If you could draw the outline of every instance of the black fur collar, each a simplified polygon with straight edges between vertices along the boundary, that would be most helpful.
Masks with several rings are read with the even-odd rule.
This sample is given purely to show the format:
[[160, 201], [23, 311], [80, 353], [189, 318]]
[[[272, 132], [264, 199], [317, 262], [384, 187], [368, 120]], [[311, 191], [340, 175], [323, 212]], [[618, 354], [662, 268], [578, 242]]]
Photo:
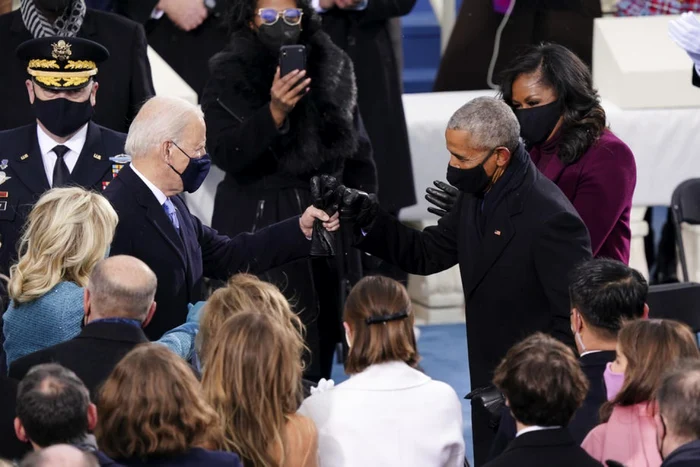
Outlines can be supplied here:
[[[289, 116], [290, 130], [278, 139], [278, 143], [272, 148], [278, 160], [279, 168], [286, 172], [297, 175], [317, 171], [325, 162], [353, 157], [358, 148], [358, 141], [355, 118], [357, 101], [353, 64], [348, 55], [334, 44], [326, 33], [319, 31], [302, 41], [307, 48], [307, 75], [311, 78], [310, 93], [299, 102]], [[270, 89], [277, 64], [277, 56], [272, 54], [260, 42], [251, 30], [243, 30], [234, 33], [228, 46], [219, 54], [212, 59], [212, 76], [224, 84], [226, 96], [235, 96], [236, 108], [246, 116], [270, 101]]]

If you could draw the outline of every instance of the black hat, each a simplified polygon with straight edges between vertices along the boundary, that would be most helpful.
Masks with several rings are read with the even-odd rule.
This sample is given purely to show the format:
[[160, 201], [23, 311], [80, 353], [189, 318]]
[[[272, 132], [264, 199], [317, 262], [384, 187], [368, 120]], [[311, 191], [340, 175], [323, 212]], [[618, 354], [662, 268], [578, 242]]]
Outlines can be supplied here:
[[91, 78], [98, 73], [97, 64], [106, 60], [109, 56], [108, 50], [98, 43], [84, 39], [72, 37], [61, 37], [55, 36], [34, 39], [24, 42], [17, 48], [16, 53], [20, 59], [28, 62], [27, 72], [37, 84], [44, 88], [54, 90], [75, 90], [87, 86]]

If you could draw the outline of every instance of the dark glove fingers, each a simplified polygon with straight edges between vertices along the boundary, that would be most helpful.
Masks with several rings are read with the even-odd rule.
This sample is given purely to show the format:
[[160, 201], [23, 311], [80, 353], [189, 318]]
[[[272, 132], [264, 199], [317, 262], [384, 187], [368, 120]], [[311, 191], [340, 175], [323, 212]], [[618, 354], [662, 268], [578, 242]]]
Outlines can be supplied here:
[[426, 195], [425, 198], [427, 201], [434, 205], [438, 208], [442, 210], [449, 211], [453, 207], [453, 203], [449, 201], [446, 201], [435, 198], [430, 195]]
[[[454, 198], [446, 192], [430, 187], [426, 189], [427, 194], [425, 198], [432, 202], [433, 199], [437, 200], [443, 203], [454, 203]], [[430, 199], [427, 198], [430, 197]]]
[[428, 207], [427, 210], [427, 211], [440, 217], [444, 217], [443, 216], [448, 213], [444, 210], [432, 207]]
[[457, 197], [459, 190], [451, 185], [445, 182], [438, 180], [437, 180], [433, 182], [436, 187], [453, 197]]

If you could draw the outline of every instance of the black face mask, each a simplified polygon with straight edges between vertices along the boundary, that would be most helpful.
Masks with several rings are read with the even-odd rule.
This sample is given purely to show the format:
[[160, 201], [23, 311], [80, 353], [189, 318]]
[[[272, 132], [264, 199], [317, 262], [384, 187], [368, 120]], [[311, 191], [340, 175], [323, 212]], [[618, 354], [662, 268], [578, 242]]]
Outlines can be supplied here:
[[301, 25], [290, 26], [281, 19], [272, 25], [267, 25], [263, 24], [259, 26], [257, 34], [261, 42], [272, 52], [277, 53], [283, 45], [292, 45], [298, 42], [301, 32]]
[[56, 15], [63, 13], [70, 4], [72, 0], [34, 0], [35, 5], [41, 10]]
[[448, 165], [446, 178], [449, 183], [464, 193], [477, 194], [483, 193], [491, 182], [491, 177], [488, 176], [483, 166], [486, 161], [493, 155], [492, 151], [478, 166], [468, 169], [461, 169]]
[[541, 106], [524, 109], [515, 109], [514, 112], [520, 124], [520, 135], [526, 142], [528, 146], [536, 145], [545, 141], [553, 131], [561, 115], [562, 110], [561, 103], [558, 99], [557, 101]]
[[48, 131], [57, 136], [61, 137], [65, 137], [77, 131], [92, 118], [94, 109], [89, 98], [82, 102], [74, 102], [64, 98], [58, 98], [50, 100], [41, 100], [35, 97], [33, 107], [36, 118], [41, 122]]

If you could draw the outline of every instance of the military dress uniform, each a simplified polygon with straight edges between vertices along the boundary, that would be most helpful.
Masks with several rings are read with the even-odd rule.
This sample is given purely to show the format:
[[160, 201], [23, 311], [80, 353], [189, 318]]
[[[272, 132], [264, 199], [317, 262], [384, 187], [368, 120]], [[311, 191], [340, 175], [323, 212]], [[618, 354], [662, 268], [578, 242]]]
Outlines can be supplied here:
[[[51, 134], [45, 125], [35, 123], [14, 129], [0, 132], [0, 273], [9, 274], [9, 267], [17, 260], [17, 249], [22, 229], [29, 212], [40, 196], [52, 187], [76, 185], [102, 192], [119, 170], [130, 159], [122, 154], [126, 135], [100, 126], [89, 120], [69, 135], [66, 141]], [[66, 97], [62, 92], [79, 90], [89, 85], [98, 70], [97, 64], [107, 59], [109, 54], [105, 48], [96, 43], [85, 39], [61, 37], [49, 37], [26, 41], [17, 50], [17, 54], [27, 65], [27, 72], [36, 86], [53, 92], [56, 100]]]

